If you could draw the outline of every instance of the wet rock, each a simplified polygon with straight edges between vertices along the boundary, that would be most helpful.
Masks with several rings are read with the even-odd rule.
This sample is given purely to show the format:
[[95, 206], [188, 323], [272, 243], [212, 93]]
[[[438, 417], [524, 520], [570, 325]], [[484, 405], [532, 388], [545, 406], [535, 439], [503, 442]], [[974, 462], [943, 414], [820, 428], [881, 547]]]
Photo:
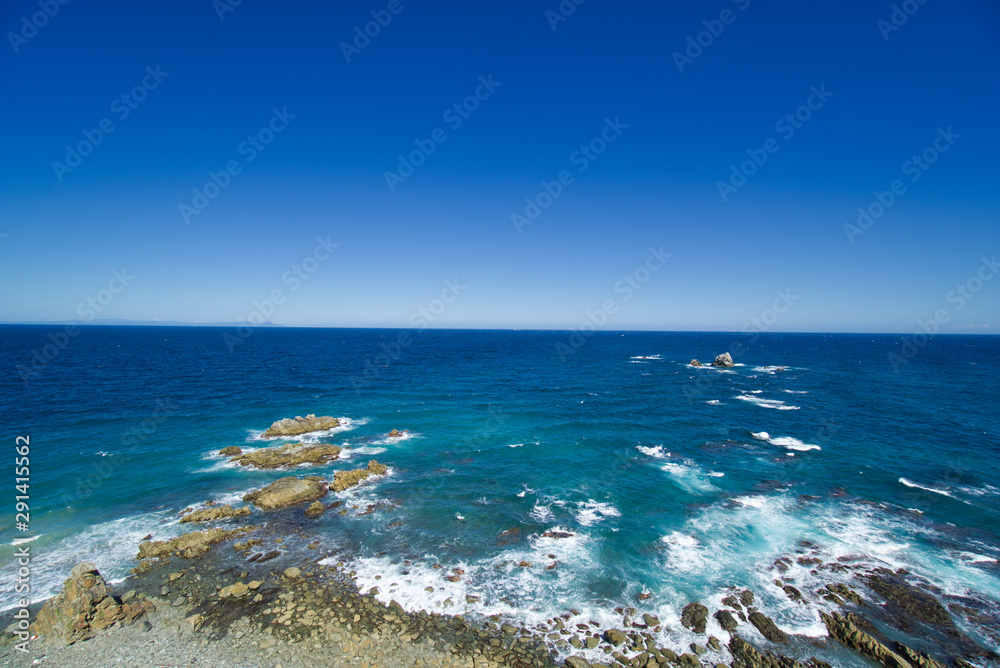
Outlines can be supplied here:
[[132, 604], [126, 603], [119, 605], [110, 594], [110, 590], [94, 564], [83, 562], [74, 567], [59, 594], [45, 602], [31, 627], [33, 632], [58, 644], [70, 644], [92, 637], [117, 622], [129, 624], [144, 614], [145, 608], [138, 603]]
[[233, 458], [232, 461], [241, 465], [261, 469], [290, 468], [304, 464], [321, 465], [337, 459], [342, 450], [339, 446], [324, 444], [309, 445], [301, 443], [291, 443], [280, 446], [252, 451]]
[[861, 618], [853, 614], [841, 615], [835, 612], [831, 615], [821, 612], [820, 614], [831, 636], [846, 646], [889, 668], [912, 668], [910, 662], [884, 645], [867, 633], [861, 630], [856, 624]]
[[686, 606], [682, 611], [681, 624], [685, 627], [692, 630], [696, 633], [705, 633], [709, 611], [707, 607], [702, 604], [697, 602], [693, 602]]
[[869, 587], [888, 601], [919, 621], [938, 626], [951, 627], [955, 624], [950, 615], [941, 603], [932, 595], [896, 576], [871, 574], [863, 578]]
[[609, 629], [604, 632], [604, 637], [607, 642], [616, 647], [621, 645], [627, 641], [627, 637], [623, 631], [616, 629]]
[[242, 500], [253, 504], [263, 510], [271, 510], [301, 503], [317, 500], [327, 494], [327, 484], [322, 478], [315, 476], [299, 478], [289, 476], [280, 479], [261, 489], [244, 496]]
[[300, 569], [296, 567], [292, 567], [285, 569], [284, 574], [285, 578], [294, 579], [300, 577], [301, 573]]
[[337, 471], [334, 475], [334, 480], [331, 486], [335, 492], [340, 492], [357, 485], [362, 481], [373, 475], [384, 475], [387, 471], [387, 467], [374, 460], [370, 460], [367, 467], [368, 468], [345, 471]]
[[229, 456], [234, 456], [242, 454], [242, 449], [237, 446], [228, 446], [218, 451], [218, 455]]
[[315, 517], [325, 513], [326, 507], [321, 501], [315, 501], [306, 509], [305, 514], [308, 517]]
[[649, 627], [654, 627], [660, 624], [660, 620], [656, 617], [652, 615], [648, 614], [643, 614], [643, 620], [645, 624]]
[[826, 589], [828, 590], [836, 596], [851, 601], [856, 604], [860, 605], [864, 603], [863, 598], [852, 589], [843, 583], [832, 583], [827, 585]]
[[340, 423], [338, 419], [328, 416], [317, 417], [313, 413], [303, 417], [297, 416], [293, 419], [288, 418], [276, 421], [263, 433], [263, 437], [288, 436], [293, 436], [311, 432], [331, 429], [337, 427]]
[[573, 537], [575, 534], [567, 532], [552, 531], [541, 534], [541, 536], [545, 538], [562, 539]]
[[748, 589], [743, 591], [738, 595], [743, 606], [748, 607], [753, 606], [755, 601], [755, 597], [753, 591]]
[[695, 367], [700, 367], [704, 366], [700, 361], [696, 359], [692, 359], [689, 363], [690, 366]]
[[195, 511], [186, 515], [180, 519], [180, 523], [202, 522], [206, 522], [225, 518], [240, 517], [251, 514], [251, 510], [247, 507], [233, 508], [229, 505], [222, 505]]
[[222, 541], [251, 532], [258, 527], [248, 526], [232, 530], [217, 528], [183, 534], [176, 538], [165, 541], [148, 541], [140, 544], [137, 559], [145, 559], [160, 558], [174, 555], [189, 559], [200, 556], [209, 550], [211, 546]]
[[714, 616], [722, 628], [728, 632], [733, 630], [738, 627], [738, 623], [732, 614], [727, 610], [718, 610]]
[[712, 364], [713, 366], [718, 367], [730, 367], [734, 366], [734, 363], [730, 354], [731, 353], [726, 352], [716, 357]]
[[393, 429], [389, 432], [388, 437], [391, 438], [399, 438], [403, 436], [403, 433], [399, 432], [397, 429]]
[[749, 614], [749, 620], [760, 632], [763, 636], [772, 642], [783, 644], [788, 644], [788, 636], [768, 617], [759, 611], [755, 611]]
[[572, 656], [566, 659], [565, 665], [571, 668], [592, 668], [591, 664], [583, 658]]

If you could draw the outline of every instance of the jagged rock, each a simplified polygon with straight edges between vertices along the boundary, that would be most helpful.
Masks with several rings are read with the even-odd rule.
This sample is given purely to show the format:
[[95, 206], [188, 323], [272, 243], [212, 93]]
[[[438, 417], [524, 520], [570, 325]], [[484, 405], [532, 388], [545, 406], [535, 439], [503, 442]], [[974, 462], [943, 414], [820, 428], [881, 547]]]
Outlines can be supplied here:
[[719, 610], [714, 615], [722, 628], [727, 631], [731, 631], [738, 627], [738, 623], [732, 614], [727, 610]]
[[552, 531], [541, 534], [541, 537], [548, 538], [561, 539], [573, 537], [575, 534], [567, 532], [556, 531]]
[[83, 562], [73, 568], [60, 593], [45, 603], [39, 612], [32, 627], [34, 632], [57, 643], [68, 644], [87, 639], [116, 622], [130, 624], [144, 614], [146, 610], [140, 602], [120, 604], [112, 597], [105, 581], [93, 563]]
[[713, 366], [720, 367], [730, 367], [734, 366], [734, 363], [730, 354], [731, 353], [726, 352], [716, 357], [712, 364]]
[[305, 514], [308, 517], [314, 517], [322, 514], [326, 510], [326, 506], [321, 502], [319, 500], [315, 501], [306, 509]]
[[165, 557], [173, 554], [188, 559], [200, 556], [209, 550], [212, 545], [236, 536], [245, 534], [255, 530], [256, 526], [248, 526], [233, 530], [214, 528], [196, 532], [187, 533], [173, 539], [165, 541], [147, 541], [140, 544], [137, 559], [148, 559]]
[[231, 597], [236, 598], [244, 596], [249, 593], [250, 589], [247, 585], [239, 582], [223, 588], [218, 593], [219, 598], [227, 598]]
[[327, 494], [327, 484], [322, 478], [314, 476], [299, 478], [289, 476], [281, 478], [261, 489], [243, 496], [243, 500], [253, 504], [263, 510], [271, 510], [305, 502], [315, 501]]
[[743, 605], [748, 608], [754, 604], [755, 600], [754, 592], [748, 589], [743, 591], [739, 594], [740, 600]]
[[346, 471], [338, 471], [334, 473], [334, 480], [331, 486], [335, 492], [340, 492], [358, 484], [372, 475], [384, 475], [387, 471], [387, 467], [379, 463], [375, 460], [370, 460], [366, 469], [358, 469]]
[[702, 604], [697, 602], [693, 602], [686, 606], [682, 612], [681, 623], [683, 626], [692, 630], [696, 633], [705, 633], [709, 611], [707, 607]]
[[853, 614], [841, 615], [835, 612], [831, 615], [821, 612], [820, 614], [831, 636], [846, 646], [889, 668], [912, 668], [910, 662], [881, 643], [871, 636], [860, 629], [854, 622], [860, 618]]
[[260, 469], [289, 468], [303, 464], [321, 465], [338, 458], [342, 448], [334, 445], [324, 444], [311, 445], [299, 443], [290, 443], [285, 445], [253, 451], [234, 457], [231, 461], [238, 463], [242, 466], [249, 466]]
[[264, 432], [263, 437], [286, 436], [293, 436], [311, 432], [331, 429], [340, 425], [339, 420], [329, 416], [316, 417], [313, 413], [305, 417], [297, 416], [293, 419], [288, 418], [276, 421]]
[[399, 432], [397, 429], [393, 429], [389, 432], [388, 437], [391, 438], [399, 438], [403, 436], [403, 433]]
[[950, 627], [954, 626], [954, 621], [942, 604], [932, 595], [908, 583], [900, 577], [892, 576], [871, 574], [863, 578], [867, 585], [874, 591], [915, 618], [923, 622], [937, 626]]
[[237, 446], [229, 446], [221, 449], [218, 453], [219, 455], [228, 456], [240, 455], [242, 453], [242, 449]]
[[695, 367], [700, 367], [704, 366], [700, 361], [696, 359], [692, 359], [689, 364], [690, 366]]
[[749, 614], [749, 620], [758, 630], [764, 637], [773, 642], [781, 644], [788, 644], [788, 635], [780, 629], [769, 617], [758, 611], [755, 611]]
[[898, 653], [908, 660], [914, 666], [921, 668], [945, 668], [942, 664], [936, 661], [925, 654], [920, 653], [902, 644], [897, 642], [896, 647]]
[[828, 590], [835, 596], [852, 601], [854, 603], [859, 605], [863, 604], [863, 598], [845, 584], [841, 583], [829, 583], [826, 588]]
[[180, 523], [201, 522], [205, 522], [219, 519], [245, 516], [251, 514], [251, 509], [244, 507], [234, 509], [229, 505], [222, 505], [193, 512], [181, 518]]

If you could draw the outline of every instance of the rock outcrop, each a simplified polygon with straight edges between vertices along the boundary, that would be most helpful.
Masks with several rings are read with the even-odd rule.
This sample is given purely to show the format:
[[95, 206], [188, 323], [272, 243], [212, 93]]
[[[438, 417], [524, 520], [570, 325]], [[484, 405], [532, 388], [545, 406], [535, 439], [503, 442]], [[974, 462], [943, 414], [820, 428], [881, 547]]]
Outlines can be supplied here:
[[697, 602], [693, 602], [686, 606], [682, 612], [681, 623], [683, 626], [692, 630], [696, 633], [705, 633], [707, 625], [707, 621], [709, 612], [707, 607], [702, 604]]
[[730, 354], [731, 353], [726, 352], [716, 357], [714, 361], [712, 362], [712, 366], [719, 367], [724, 367], [726, 368], [734, 366], [734, 363]]
[[[117, 622], [130, 624], [147, 612], [143, 603], [133, 599], [131, 603], [120, 603], [112, 597], [110, 590], [94, 564], [85, 561], [73, 568], [60, 593], [45, 603], [38, 614], [32, 628], [38, 635], [63, 644], [69, 644], [92, 637]], [[146, 607], [153, 608], [150, 602]]]
[[403, 436], [403, 433], [399, 432], [397, 429], [393, 429], [389, 432], [388, 437], [391, 438], [399, 438]]
[[207, 508], [190, 513], [180, 519], [180, 523], [202, 522], [206, 522], [224, 518], [241, 517], [251, 514], [251, 509], [244, 507], [233, 509], [230, 505], [225, 505]]
[[218, 455], [229, 456], [233, 456], [242, 454], [242, 449], [237, 446], [228, 446], [218, 451]]
[[289, 476], [281, 478], [261, 489], [243, 496], [243, 500], [252, 504], [263, 510], [271, 510], [301, 503], [314, 501], [326, 495], [328, 490], [326, 481], [317, 476], [298, 478]]
[[322, 502], [318, 501], [315, 501], [306, 509], [305, 514], [308, 517], [313, 517], [321, 515], [326, 510], [326, 506]]
[[854, 622], [859, 618], [851, 613], [844, 615], [835, 612], [831, 615], [821, 612], [820, 614], [831, 636], [846, 646], [879, 663], [888, 668], [912, 668], [912, 664], [907, 660], [859, 628]]
[[231, 538], [249, 533], [258, 527], [248, 526], [237, 529], [229, 530], [218, 528], [208, 529], [201, 531], [187, 533], [173, 539], [165, 541], [145, 541], [140, 544], [137, 559], [148, 559], [164, 557], [175, 555], [187, 559], [198, 557], [208, 551], [212, 545]]
[[788, 635], [778, 627], [769, 617], [758, 611], [754, 611], [749, 614], [749, 620], [760, 632], [763, 636], [772, 642], [780, 644], [788, 644]]
[[366, 469], [358, 469], [346, 471], [337, 471], [334, 475], [334, 480], [331, 487], [335, 492], [340, 492], [358, 484], [372, 475], [384, 475], [387, 471], [387, 467], [374, 460], [370, 460]]
[[337, 446], [326, 444], [309, 445], [300, 443], [290, 443], [281, 446], [257, 450], [239, 454], [231, 460], [241, 465], [261, 469], [289, 468], [303, 464], [321, 465], [338, 458], [342, 448]]
[[317, 417], [312, 413], [305, 417], [297, 416], [293, 419], [289, 418], [276, 421], [263, 433], [263, 437], [288, 436], [293, 436], [311, 432], [331, 429], [337, 427], [340, 423], [338, 419], [328, 416]]
[[689, 363], [690, 366], [695, 367], [700, 367], [704, 366], [700, 361], [696, 359], [692, 359]]

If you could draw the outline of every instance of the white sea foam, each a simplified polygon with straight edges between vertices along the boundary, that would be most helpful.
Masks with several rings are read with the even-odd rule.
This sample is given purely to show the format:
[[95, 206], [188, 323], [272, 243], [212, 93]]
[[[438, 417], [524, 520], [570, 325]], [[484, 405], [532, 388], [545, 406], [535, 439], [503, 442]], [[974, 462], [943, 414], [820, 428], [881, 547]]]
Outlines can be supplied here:
[[678, 486], [692, 493], [705, 493], [719, 490], [707, 479], [711, 477], [721, 477], [710, 473], [705, 473], [693, 460], [685, 459], [681, 462], [671, 461], [661, 466], [661, 470], [669, 474]]
[[786, 390], [782, 390], [782, 392], [790, 394], [807, 394], [810, 392], [806, 391], [800, 391], [792, 390], [784, 389]]
[[551, 521], [554, 517], [554, 515], [551, 506], [538, 502], [533, 507], [529, 513], [529, 517], [536, 522], [541, 523], [545, 523]]
[[899, 477], [898, 482], [905, 486], [935, 493], [943, 495], [954, 499], [955, 497], [951, 492], [947, 490], [929, 486], [921, 485], [910, 480], [904, 477]]
[[265, 442], [271, 442], [283, 440], [303, 442], [304, 443], [316, 443], [323, 439], [328, 438], [333, 435], [353, 430], [360, 426], [367, 424], [370, 420], [369, 418], [358, 418], [338, 417], [339, 422], [338, 426], [328, 430], [316, 431], [294, 436], [263, 437], [264, 430], [249, 430], [246, 440], [248, 442], [260, 441]]
[[752, 433], [752, 436], [756, 439], [766, 441], [770, 439], [769, 433], [765, 431], [761, 431], [763, 432]]
[[766, 399], [756, 396], [748, 394], [741, 394], [736, 397], [737, 399], [753, 403], [764, 408], [776, 409], [779, 410], [799, 410], [801, 407], [786, 405], [783, 401], [771, 399]]
[[670, 452], [664, 452], [662, 445], [657, 445], [652, 447], [642, 446], [636, 446], [636, 449], [648, 456], [656, 458], [665, 458], [670, 456]]
[[8, 545], [15, 546], [26, 544], [33, 542], [43, 536], [45, 534], [39, 534], [32, 537], [22, 537], [16, 538]]
[[998, 559], [965, 551], [959, 553], [963, 561], [971, 563], [1000, 563]]
[[759, 373], [767, 373], [773, 375], [777, 371], [781, 371], [788, 370], [788, 367], [784, 366], [755, 366], [752, 370]]
[[658, 355], [646, 356], [636, 356], [628, 358], [631, 360], [662, 360], [661, 355], [657, 354]]
[[524, 446], [524, 443], [516, 443], [514, 444], [509, 444], [507, 447], [513, 448], [522, 447]]
[[576, 519], [578, 523], [584, 526], [590, 526], [610, 517], [620, 517], [621, 513], [616, 507], [609, 503], [605, 502], [600, 502], [590, 499], [580, 504], [576, 514]]
[[710, 405], [722, 405], [722, 402], [718, 400], [710, 400], [706, 402], [706, 403]]

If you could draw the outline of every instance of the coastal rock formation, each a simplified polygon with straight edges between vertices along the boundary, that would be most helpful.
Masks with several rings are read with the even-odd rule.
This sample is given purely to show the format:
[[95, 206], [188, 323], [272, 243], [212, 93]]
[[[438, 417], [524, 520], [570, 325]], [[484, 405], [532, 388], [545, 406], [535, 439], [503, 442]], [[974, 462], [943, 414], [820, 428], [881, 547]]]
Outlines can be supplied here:
[[134, 600], [130, 603], [119, 603], [112, 597], [105, 581], [93, 563], [83, 562], [74, 567], [61, 592], [44, 604], [37, 616], [32, 628], [39, 635], [68, 645], [92, 637], [98, 632], [117, 622], [129, 625], [145, 613], [142, 603]]
[[717, 611], [714, 615], [722, 628], [728, 632], [730, 632], [737, 628], [738, 623], [730, 611], [724, 609]]
[[359, 469], [344, 471], [337, 471], [334, 475], [334, 480], [331, 486], [335, 492], [340, 492], [358, 484], [372, 475], [384, 475], [387, 471], [387, 467], [374, 460], [370, 460], [366, 469]]
[[754, 611], [749, 614], [749, 620], [760, 632], [763, 636], [772, 642], [783, 644], [788, 644], [788, 635], [779, 628], [769, 617], [758, 611]]
[[403, 436], [403, 433], [400, 432], [396, 429], [392, 429], [388, 435], [389, 438], [399, 438]]
[[326, 430], [337, 427], [340, 423], [338, 419], [328, 416], [317, 417], [312, 413], [305, 417], [297, 416], [293, 419], [288, 418], [276, 421], [263, 433], [263, 437], [288, 436], [294, 436], [310, 432]]
[[682, 611], [681, 624], [699, 634], [705, 633], [707, 625], [707, 621], [709, 612], [707, 607], [702, 604], [697, 602], [693, 602], [686, 606]]
[[326, 507], [321, 501], [315, 501], [306, 509], [305, 514], [308, 517], [313, 517], [321, 515], [326, 509]]
[[253, 451], [234, 457], [231, 461], [238, 463], [242, 466], [249, 466], [260, 469], [289, 468], [303, 464], [319, 465], [337, 459], [343, 448], [327, 444], [309, 445], [298, 443], [290, 443], [281, 446]]
[[695, 367], [700, 367], [704, 366], [700, 361], [696, 359], [692, 359], [689, 364], [690, 366]]
[[734, 366], [734, 363], [730, 354], [731, 353], [726, 352], [716, 357], [712, 364], [713, 366], [718, 367], [724, 367], [726, 368]]
[[219, 450], [218, 454], [225, 456], [233, 456], [242, 454], [242, 449], [237, 446], [228, 446]]
[[835, 612], [831, 615], [821, 612], [821, 617], [825, 624], [830, 635], [846, 646], [889, 668], [912, 668], [911, 663], [898, 654], [894, 652], [867, 633], [859, 629], [855, 622], [861, 618], [851, 613], [844, 615]]
[[207, 552], [212, 545], [233, 537], [249, 533], [258, 527], [248, 526], [233, 530], [214, 528], [196, 532], [187, 533], [173, 539], [165, 541], [145, 541], [140, 544], [137, 559], [147, 559], [164, 557], [174, 555], [187, 559], [197, 557]]
[[281, 478], [261, 489], [243, 496], [243, 500], [253, 504], [263, 510], [271, 510], [305, 502], [315, 501], [327, 494], [327, 483], [321, 478], [317, 476], [298, 478], [289, 476]]
[[235, 509], [228, 505], [223, 505], [195, 511], [181, 518], [179, 523], [204, 522], [225, 518], [240, 517], [248, 515], [252, 512], [249, 508], [243, 507]]

